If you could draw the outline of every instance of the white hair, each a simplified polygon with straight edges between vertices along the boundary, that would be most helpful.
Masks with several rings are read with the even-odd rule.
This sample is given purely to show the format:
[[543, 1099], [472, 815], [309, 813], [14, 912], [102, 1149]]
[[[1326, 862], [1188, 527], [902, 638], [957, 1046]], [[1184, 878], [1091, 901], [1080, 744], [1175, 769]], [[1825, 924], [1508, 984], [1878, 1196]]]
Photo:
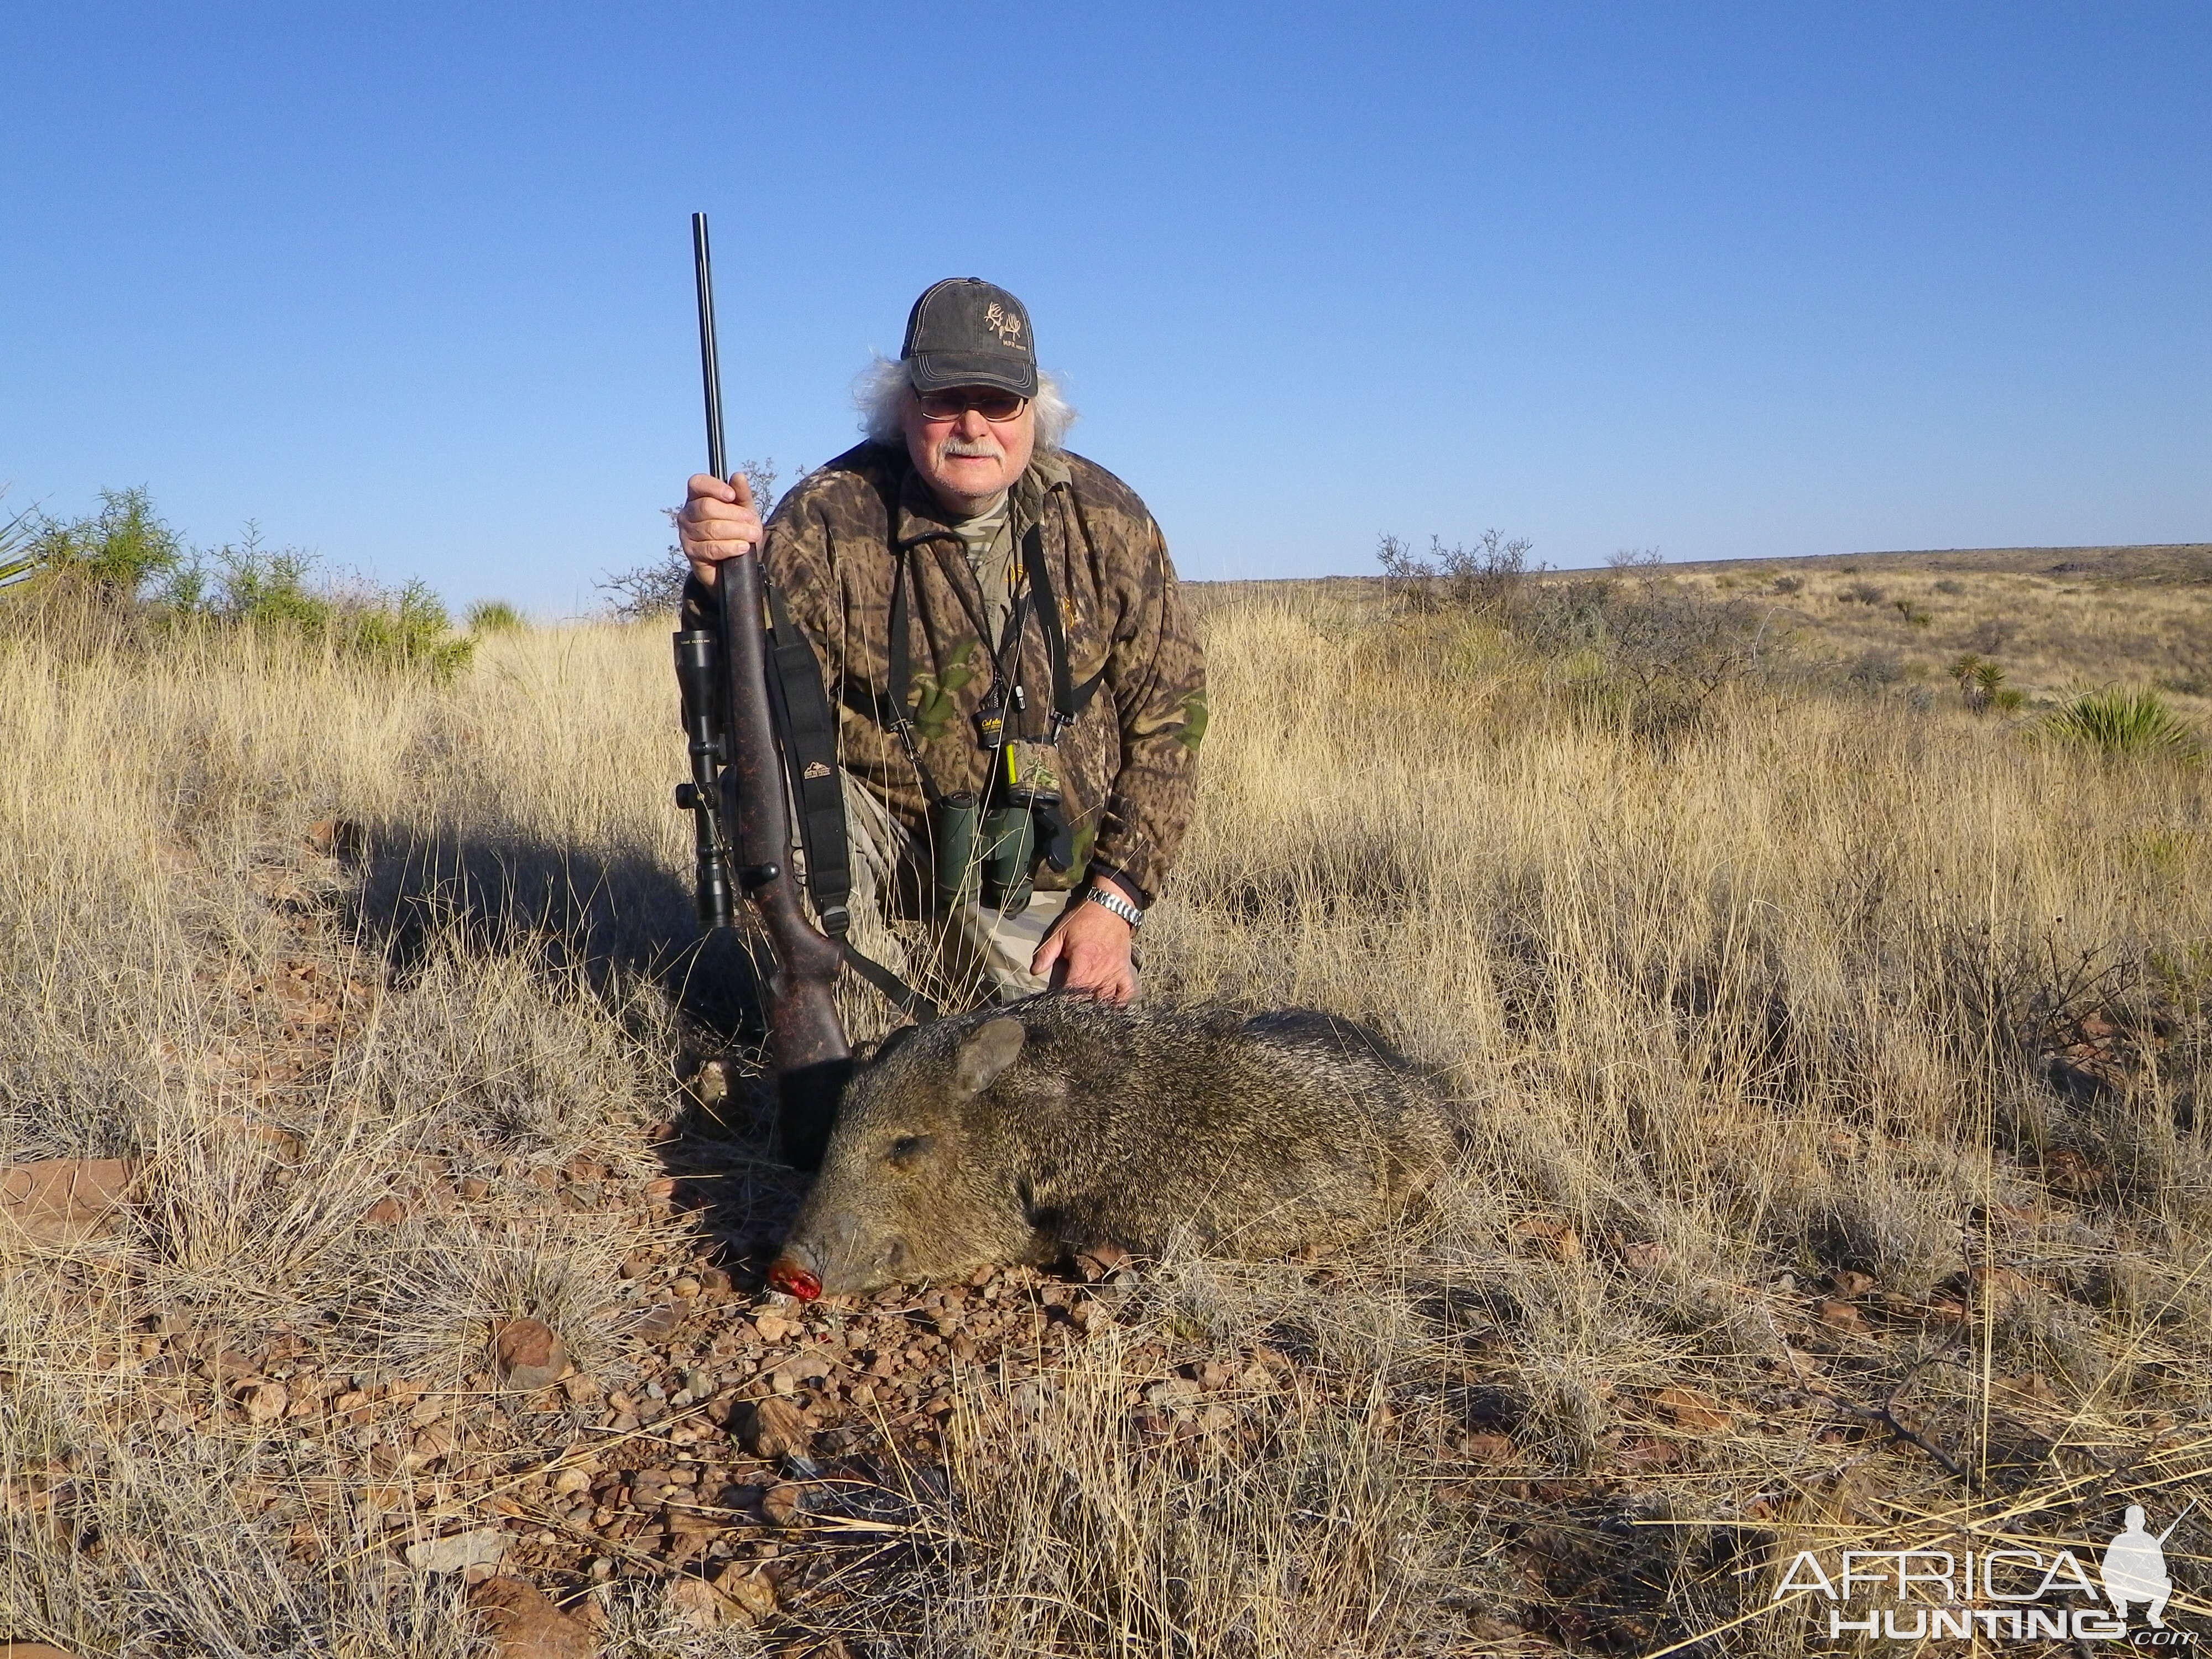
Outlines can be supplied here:
[[[911, 386], [908, 362], [886, 358], [878, 354], [854, 379], [853, 396], [865, 435], [879, 443], [903, 447], [902, 410]], [[1057, 450], [1078, 416], [1052, 375], [1039, 370], [1037, 392], [1030, 401], [1035, 416], [1036, 445], [1045, 450]]]

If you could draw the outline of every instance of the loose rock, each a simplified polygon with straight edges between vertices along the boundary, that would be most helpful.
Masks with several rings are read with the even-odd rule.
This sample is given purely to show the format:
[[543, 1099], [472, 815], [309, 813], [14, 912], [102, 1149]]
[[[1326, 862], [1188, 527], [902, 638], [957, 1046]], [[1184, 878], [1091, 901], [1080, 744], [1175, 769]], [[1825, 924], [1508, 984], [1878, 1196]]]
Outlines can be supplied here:
[[494, 1356], [501, 1378], [509, 1388], [532, 1393], [559, 1381], [570, 1369], [569, 1355], [561, 1338], [546, 1324], [532, 1318], [508, 1321], [497, 1328], [494, 1341]]
[[508, 1540], [505, 1533], [495, 1528], [483, 1528], [425, 1540], [409, 1546], [404, 1554], [408, 1565], [420, 1571], [433, 1573], [461, 1572], [475, 1567], [495, 1567], [506, 1556]]
[[711, 1630], [724, 1623], [726, 1618], [745, 1619], [743, 1610], [726, 1598], [714, 1586], [698, 1577], [679, 1577], [668, 1584], [665, 1592], [665, 1604], [678, 1620], [694, 1630]]
[[473, 1586], [467, 1593], [468, 1603], [480, 1613], [491, 1636], [496, 1659], [592, 1659], [597, 1645], [592, 1631], [580, 1621], [562, 1612], [532, 1585], [519, 1578], [503, 1576], [489, 1578]]
[[742, 1407], [738, 1430], [743, 1443], [754, 1455], [772, 1461], [781, 1456], [806, 1455], [811, 1437], [802, 1411], [792, 1400], [781, 1396], [772, 1396]]
[[798, 1518], [803, 1509], [802, 1494], [799, 1487], [788, 1482], [778, 1482], [765, 1492], [761, 1499], [761, 1513], [770, 1524], [779, 1527], [789, 1526]]
[[775, 1586], [760, 1571], [759, 1563], [732, 1564], [725, 1567], [714, 1579], [714, 1588], [730, 1601], [734, 1602], [755, 1620], [763, 1622], [774, 1616], [778, 1610]]
[[49, 1159], [20, 1164], [0, 1169], [0, 1244], [26, 1242], [47, 1245], [72, 1243], [101, 1235], [112, 1225], [112, 1212], [121, 1202], [138, 1169], [135, 1161]]

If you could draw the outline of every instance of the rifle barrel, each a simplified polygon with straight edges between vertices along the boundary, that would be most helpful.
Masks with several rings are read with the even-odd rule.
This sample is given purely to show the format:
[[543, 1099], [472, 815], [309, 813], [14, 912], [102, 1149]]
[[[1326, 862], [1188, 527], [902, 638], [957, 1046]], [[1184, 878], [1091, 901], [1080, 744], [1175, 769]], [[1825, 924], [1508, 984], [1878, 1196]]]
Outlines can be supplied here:
[[707, 215], [696, 211], [691, 217], [695, 257], [695, 268], [709, 471], [718, 479], [727, 478], [712, 283], [711, 263]]

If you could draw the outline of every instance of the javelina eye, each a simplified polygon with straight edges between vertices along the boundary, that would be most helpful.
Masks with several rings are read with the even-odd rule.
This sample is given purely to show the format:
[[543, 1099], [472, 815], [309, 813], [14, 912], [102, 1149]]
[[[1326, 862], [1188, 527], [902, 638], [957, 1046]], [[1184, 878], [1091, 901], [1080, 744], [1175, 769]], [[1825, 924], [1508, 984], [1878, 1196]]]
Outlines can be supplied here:
[[895, 1141], [890, 1148], [889, 1159], [895, 1165], [904, 1167], [915, 1162], [931, 1144], [928, 1136], [905, 1136]]

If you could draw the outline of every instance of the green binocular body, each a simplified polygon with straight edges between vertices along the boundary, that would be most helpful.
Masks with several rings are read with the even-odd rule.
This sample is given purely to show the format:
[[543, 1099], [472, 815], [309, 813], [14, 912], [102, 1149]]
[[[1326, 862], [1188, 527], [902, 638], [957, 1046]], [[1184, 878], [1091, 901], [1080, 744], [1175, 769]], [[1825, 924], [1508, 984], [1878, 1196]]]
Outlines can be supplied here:
[[1015, 787], [994, 791], [987, 806], [971, 792], [963, 791], [939, 797], [930, 810], [933, 882], [938, 905], [947, 911], [976, 901], [1007, 915], [1027, 906], [1033, 894], [1035, 871], [1045, 851], [1038, 833], [1038, 819], [1055, 814], [1060, 798], [1057, 793]]

